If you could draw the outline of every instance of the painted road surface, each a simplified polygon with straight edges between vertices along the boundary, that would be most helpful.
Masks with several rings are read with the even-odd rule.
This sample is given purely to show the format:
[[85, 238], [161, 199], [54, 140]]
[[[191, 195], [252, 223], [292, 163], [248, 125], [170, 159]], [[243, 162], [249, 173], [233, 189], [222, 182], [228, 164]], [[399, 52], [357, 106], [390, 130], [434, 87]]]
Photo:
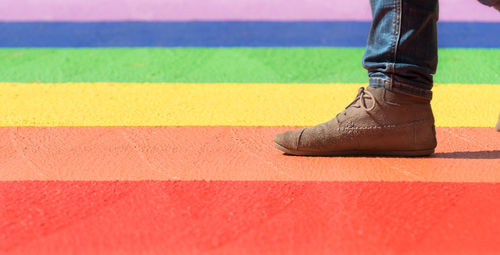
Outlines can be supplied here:
[[[291, 83], [295, 84], [312, 83], [367, 83], [366, 70], [361, 67], [361, 59], [364, 52], [364, 48], [303, 48], [293, 47], [291, 48], [76, 48], [60, 48], [56, 49], [38, 48], [0, 48], [0, 76], [3, 82], [42, 83], [99, 82], [144, 83]], [[437, 73], [434, 77], [437, 84], [500, 84], [500, 62], [500, 49], [496, 48], [481, 49], [469, 48], [440, 48], [439, 53], [439, 63]]]
[[[59, 84], [41, 83], [0, 83], [0, 101], [5, 102], [0, 108], [0, 114], [4, 117], [0, 122], [0, 126], [302, 126], [311, 126], [330, 119], [352, 101], [358, 88], [368, 84], [310, 84], [246, 83], [242, 84], [224, 83], [211, 84], [205, 83], [192, 84], [186, 83], [66, 83]], [[436, 125], [440, 127], [491, 127], [496, 119], [500, 103], [500, 86], [492, 84], [437, 84], [434, 88], [434, 99], [432, 103], [437, 120]]]
[[251, 182], [226, 181], [208, 182], [201, 181], [179, 182], [170, 181], [118, 182], [87, 182], [23, 181], [1, 183], [0, 192], [3, 208], [2, 216], [10, 221], [0, 221], [0, 249], [11, 254], [107, 254], [111, 253], [130, 254], [144, 253], [207, 254], [328, 254], [336, 253], [358, 254], [496, 254], [500, 240], [497, 208], [500, 207], [500, 185], [496, 183], [354, 182]]
[[[283, 22], [255, 21], [221, 22], [197, 21], [195, 22], [18, 22], [0, 23], [0, 47], [77, 47], [226, 47], [365, 47], [370, 27], [370, 22], [325, 21], [319, 22]], [[452, 48], [497, 48], [500, 43], [500, 23], [440, 22], [438, 25], [439, 47]]]
[[[47, 0], [43, 1], [29, 0], [3, 0], [0, 4], [0, 21], [133, 21], [175, 21], [212, 20], [216, 21], [225, 20], [270, 20], [287, 21], [291, 20], [312, 21], [337, 20], [370, 21], [371, 15], [369, 1], [359, 0], [352, 0], [347, 3], [343, 1], [310, 0], [306, 1], [296, 0], [240, 0], [236, 1], [220, 0], [206, 0], [202, 1], [196, 0], [171, 1], [151, 0], [108, 0], [104, 3], [100, 1], [74, 0], [70, 1], [62, 0]], [[475, 0], [440, 0], [440, 21], [447, 21], [500, 22], [500, 17], [494, 9], [485, 7]]]
[[7, 138], [0, 143], [1, 153], [0, 159], [6, 167], [0, 174], [1, 180], [54, 180], [61, 181], [82, 180], [87, 181], [100, 180], [182, 180], [289, 181], [379, 181], [472, 182], [500, 182], [500, 133], [491, 128], [437, 128], [438, 146], [434, 155], [426, 158], [354, 157], [305, 157], [285, 156], [273, 146], [272, 139], [274, 134], [293, 127], [198, 127], [6, 127], [0, 128], [0, 136]]
[[314, 125], [330, 119], [353, 99], [358, 87], [366, 86], [367, 78], [361, 62], [371, 15], [368, 1], [298, 0], [183, 0], [71, 0], [2, 0], [0, 6], [0, 254], [500, 254], [500, 133], [494, 130], [500, 108], [500, 14], [472, 0], [440, 0], [439, 45], [439, 67], [436, 75], [432, 105], [436, 118], [438, 146], [433, 156], [422, 158], [384, 157], [297, 157], [284, 155], [273, 147], [273, 135], [288, 129]]

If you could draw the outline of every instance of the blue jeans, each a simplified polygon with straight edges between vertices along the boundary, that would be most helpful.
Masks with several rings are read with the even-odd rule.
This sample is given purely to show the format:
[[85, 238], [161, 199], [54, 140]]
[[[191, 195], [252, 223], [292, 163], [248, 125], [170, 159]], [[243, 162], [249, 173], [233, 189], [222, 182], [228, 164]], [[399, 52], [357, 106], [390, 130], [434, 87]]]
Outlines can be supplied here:
[[500, 11], [500, 0], [477, 0], [480, 2], [485, 5], [496, 8], [496, 9]]
[[[373, 19], [363, 60], [363, 67], [368, 70], [369, 80], [369, 86], [376, 87], [383, 87], [394, 91], [430, 99], [432, 98], [433, 75], [436, 70], [438, 60], [437, 53], [437, 28], [436, 24], [438, 20], [438, 0], [370, 0]], [[478, 0], [487, 6], [500, 6], [500, 0]]]

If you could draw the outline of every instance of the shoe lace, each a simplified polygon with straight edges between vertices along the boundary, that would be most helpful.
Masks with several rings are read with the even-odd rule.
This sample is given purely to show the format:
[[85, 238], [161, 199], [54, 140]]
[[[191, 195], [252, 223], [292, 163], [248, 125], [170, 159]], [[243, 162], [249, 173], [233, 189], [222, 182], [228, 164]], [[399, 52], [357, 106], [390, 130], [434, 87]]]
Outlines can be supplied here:
[[[362, 88], [359, 88], [356, 97], [345, 109], [349, 108], [351, 106], [358, 106], [369, 112], [373, 110], [375, 106], [375, 98], [372, 93], [364, 89], [364, 87], [360, 87]], [[366, 99], [371, 99], [373, 102], [372, 106], [368, 108], [366, 103]], [[359, 104], [354, 104], [357, 102], [359, 102]]]
[[[360, 87], [362, 88], [359, 88], [355, 99], [347, 106], [344, 108], [346, 109], [352, 106], [355, 107], [360, 107], [364, 109], [364, 110], [368, 112], [373, 110], [375, 106], [375, 98], [372, 93], [364, 89], [364, 87]], [[374, 102], [373, 103], [371, 107], [367, 107], [366, 100], [366, 99], [370, 99]], [[345, 110], [336, 115], [337, 122], [339, 122], [338, 115], [342, 113], [344, 114], [342, 115], [346, 115], [346, 111]]]

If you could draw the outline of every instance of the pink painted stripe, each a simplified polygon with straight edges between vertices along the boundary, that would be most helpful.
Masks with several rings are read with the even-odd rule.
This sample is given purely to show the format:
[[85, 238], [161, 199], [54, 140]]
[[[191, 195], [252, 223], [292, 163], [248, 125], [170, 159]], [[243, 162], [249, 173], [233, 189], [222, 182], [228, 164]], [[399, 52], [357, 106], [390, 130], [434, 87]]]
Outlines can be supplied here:
[[[92, 0], [43, 0], [1, 0], [0, 5], [0, 21], [182, 21], [201, 20], [205, 21], [224, 20], [241, 20], [312, 21], [318, 20], [329, 21], [347, 20], [352, 21], [367, 21], [371, 19], [371, 14], [368, 0], [353, 0], [349, 1], [337, 0], [237, 0], [182, 0], [110, 0], [106, 1]], [[500, 22], [500, 14], [493, 9], [483, 6], [475, 0], [440, 0], [440, 20], [445, 21], [469, 21]]]

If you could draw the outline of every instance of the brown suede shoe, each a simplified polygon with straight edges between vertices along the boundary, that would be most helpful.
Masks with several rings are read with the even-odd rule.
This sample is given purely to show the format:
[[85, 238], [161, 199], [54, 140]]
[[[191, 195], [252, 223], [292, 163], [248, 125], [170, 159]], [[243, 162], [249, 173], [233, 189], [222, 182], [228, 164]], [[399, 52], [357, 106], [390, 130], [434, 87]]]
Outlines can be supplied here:
[[345, 110], [338, 114], [334, 119], [311, 128], [304, 128], [296, 130], [291, 130], [275, 135], [274, 143], [277, 148], [287, 154], [298, 155], [374, 155], [397, 156], [424, 156], [432, 154], [437, 143], [435, 136], [434, 117], [431, 109], [430, 100], [393, 92], [387, 89], [369, 87], [366, 89], [360, 88], [354, 101], [347, 106]]
[[500, 114], [499, 117], [498, 121], [496, 125], [496, 130], [499, 131], [500, 131]]

